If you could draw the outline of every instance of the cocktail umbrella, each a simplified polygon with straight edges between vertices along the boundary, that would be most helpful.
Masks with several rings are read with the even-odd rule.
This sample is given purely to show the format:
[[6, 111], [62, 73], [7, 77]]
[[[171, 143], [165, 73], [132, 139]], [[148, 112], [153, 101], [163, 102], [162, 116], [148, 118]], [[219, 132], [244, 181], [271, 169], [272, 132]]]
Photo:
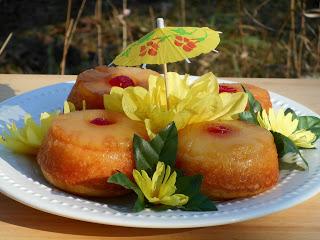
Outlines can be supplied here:
[[157, 18], [157, 24], [158, 28], [147, 34], [137, 41], [131, 44], [122, 52], [116, 57], [112, 63], [116, 65], [127, 66], [134, 66], [150, 64], [163, 64], [164, 68], [164, 76], [166, 80], [167, 67], [166, 64], [184, 60], [189, 62], [189, 58], [192, 58], [204, 53], [207, 53], [214, 50], [220, 42], [219, 34], [220, 32], [215, 31], [207, 27], [164, 27], [164, 20], [161, 18]]

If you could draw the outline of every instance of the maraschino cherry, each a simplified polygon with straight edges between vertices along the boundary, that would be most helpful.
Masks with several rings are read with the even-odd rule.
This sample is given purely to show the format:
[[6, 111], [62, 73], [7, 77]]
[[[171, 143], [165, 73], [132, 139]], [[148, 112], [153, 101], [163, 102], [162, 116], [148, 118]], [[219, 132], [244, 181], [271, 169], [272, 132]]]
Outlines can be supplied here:
[[96, 125], [101, 126], [110, 125], [114, 123], [109, 120], [105, 118], [98, 118], [100, 117], [96, 118], [90, 121], [90, 123]]
[[109, 84], [112, 86], [118, 86], [116, 87], [126, 88], [130, 86], [134, 86], [134, 84], [133, 80], [129, 77], [124, 75], [122, 75], [114, 77], [109, 80]]

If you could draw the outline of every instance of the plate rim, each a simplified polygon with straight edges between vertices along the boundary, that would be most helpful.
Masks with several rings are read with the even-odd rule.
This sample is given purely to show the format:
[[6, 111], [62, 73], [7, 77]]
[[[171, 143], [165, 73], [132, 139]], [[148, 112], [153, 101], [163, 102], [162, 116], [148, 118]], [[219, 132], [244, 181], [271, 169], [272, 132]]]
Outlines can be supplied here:
[[[176, 221], [175, 225], [168, 224], [164, 221], [155, 223], [154, 221], [146, 221], [146, 218], [142, 218], [142, 221], [125, 221], [121, 218], [108, 217], [107, 215], [102, 219], [86, 215], [81, 212], [75, 215], [73, 211], [64, 211], [50, 207], [52, 205], [43, 202], [41, 206], [39, 206], [35, 203], [40, 200], [31, 199], [27, 200], [21, 195], [16, 195], [14, 190], [10, 186], [6, 186], [0, 177], [0, 192], [10, 198], [30, 207], [52, 214], [77, 220], [105, 224], [128, 227], [151, 228], [185, 228], [204, 227], [228, 224], [244, 221], [264, 216], [287, 209], [305, 201], [316, 195], [320, 190], [320, 182], [317, 187], [310, 190], [306, 194], [300, 195], [288, 200], [286, 204], [281, 204], [264, 209], [253, 212], [256, 214], [248, 213], [240, 215], [243, 217], [236, 217], [233, 219], [227, 219], [224, 221], [214, 221], [210, 218], [202, 219], [201, 224], [193, 218], [183, 221]], [[53, 87], [67, 83], [73, 83], [76, 81], [68, 81], [47, 86], [35, 89], [16, 96], [12, 97], [0, 102], [0, 106], [20, 97], [20, 96], [35, 93], [39, 91], [48, 90]], [[315, 116], [319, 116], [317, 113], [305, 106], [291, 99], [270, 91], [268, 92], [277, 98], [282, 98], [285, 103], [289, 105], [295, 105], [296, 108], [303, 108]], [[219, 82], [235, 82], [218, 78]], [[5, 161], [1, 156], [0, 157], [0, 161]]]

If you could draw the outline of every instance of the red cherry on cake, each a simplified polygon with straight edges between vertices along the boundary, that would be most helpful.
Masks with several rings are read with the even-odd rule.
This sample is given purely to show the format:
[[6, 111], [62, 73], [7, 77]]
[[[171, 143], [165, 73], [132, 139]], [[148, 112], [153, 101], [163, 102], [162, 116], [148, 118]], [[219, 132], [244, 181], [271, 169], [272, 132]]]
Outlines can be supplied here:
[[237, 92], [237, 88], [236, 90], [235, 88], [224, 85], [219, 85], [219, 93], [227, 92], [230, 93], [235, 93]]
[[96, 118], [90, 121], [90, 123], [95, 125], [102, 126], [113, 124], [114, 123], [109, 120], [105, 118], [98, 118], [100, 117]]
[[132, 79], [127, 76], [121, 75], [119, 76], [114, 77], [109, 80], [109, 84], [112, 86], [118, 86], [116, 87], [126, 88], [130, 86], [134, 86], [134, 83]]
[[207, 131], [211, 134], [219, 136], [222, 136], [231, 134], [234, 131], [231, 128], [223, 125], [210, 125], [207, 129]]

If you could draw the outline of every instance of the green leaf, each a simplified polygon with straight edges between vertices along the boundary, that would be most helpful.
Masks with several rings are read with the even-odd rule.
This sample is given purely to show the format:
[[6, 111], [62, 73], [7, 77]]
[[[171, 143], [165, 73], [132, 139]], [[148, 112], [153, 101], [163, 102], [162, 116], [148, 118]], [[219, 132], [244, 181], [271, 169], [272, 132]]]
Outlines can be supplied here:
[[298, 117], [299, 122], [297, 130], [303, 129], [308, 130], [314, 133], [315, 134], [317, 139], [320, 137], [320, 118], [313, 116], [302, 116]]
[[302, 171], [300, 170], [304, 169], [295, 162], [291, 163], [289, 163], [282, 161], [282, 158], [285, 154], [290, 153], [298, 154], [302, 159], [307, 167], [308, 167], [308, 163], [307, 162], [293, 142], [287, 137], [279, 133], [271, 131], [273, 135], [275, 144], [277, 149], [279, 160], [279, 165], [281, 169], [288, 169], [292, 170], [294, 169]]
[[255, 98], [252, 93], [248, 90], [242, 85], [241, 85], [244, 91], [244, 92], [248, 94], [248, 101], [250, 109], [250, 111], [255, 112], [253, 113], [257, 113], [261, 111], [262, 111], [262, 109], [261, 105]]
[[127, 175], [126, 175], [122, 173], [117, 173], [108, 178], [108, 183], [111, 183], [119, 185], [127, 189], [133, 190], [137, 195], [137, 199], [134, 205], [134, 206], [133, 210], [137, 212], [140, 211], [142, 211], [145, 207], [144, 200], [144, 196], [142, 192], [139, 187], [128, 178]]
[[293, 117], [293, 119], [298, 119], [299, 123], [298, 124], [297, 130], [308, 130], [312, 132], [316, 135], [316, 139], [318, 139], [320, 136], [320, 118], [319, 118], [315, 116], [298, 116], [295, 112], [295, 111], [290, 108], [289, 108], [285, 110], [285, 115], [289, 113], [292, 113]]
[[262, 109], [261, 105], [255, 98], [252, 93], [248, 90], [242, 85], [241, 85], [245, 93], [247, 93], [248, 97], [249, 111], [246, 111], [242, 113], [240, 113], [240, 119], [254, 124], [259, 125], [258, 121], [257, 120], [257, 113], [262, 111]]
[[159, 160], [163, 162], [167, 165], [169, 165], [173, 168], [175, 166], [175, 162], [177, 153], [178, 141], [178, 134], [177, 129], [174, 122], [172, 122], [164, 129], [157, 134], [152, 140], [150, 144], [159, 154]]
[[183, 206], [182, 205], [182, 209], [188, 211], [216, 211], [217, 209], [213, 201], [212, 201], [207, 197], [200, 192], [203, 176], [201, 175], [196, 175], [192, 176], [182, 176], [177, 178], [176, 185], [177, 188], [176, 193], [180, 193], [188, 196], [189, 200], [187, 204]]
[[319, 118], [315, 116], [298, 116], [295, 112], [295, 111], [290, 108], [289, 108], [285, 110], [285, 115], [289, 113], [290, 113], [293, 115], [293, 119], [298, 119], [299, 123], [298, 124], [297, 130], [302, 130], [302, 129], [311, 131], [312, 132], [316, 135], [316, 139], [315, 142], [320, 136], [320, 118]]
[[241, 113], [240, 112], [239, 118], [240, 116], [240, 120], [255, 124], [257, 124], [256, 116], [253, 114], [251, 113], [253, 112], [245, 111]]
[[177, 178], [176, 182], [176, 186], [177, 188], [176, 193], [181, 193], [185, 194], [190, 197], [200, 192], [201, 184], [202, 184], [203, 176], [201, 175], [195, 175], [193, 176], [182, 176]]
[[133, 140], [134, 156], [136, 164], [136, 169], [140, 171], [141, 170], [145, 170], [148, 174], [152, 174], [154, 171], [159, 160], [167, 164], [165, 165], [169, 165], [173, 168], [175, 165], [176, 153], [177, 155], [178, 138], [177, 129], [173, 121], [166, 128], [161, 131], [149, 142], [136, 135], [134, 136]]
[[291, 113], [293, 117], [293, 119], [297, 119], [298, 117], [294, 110], [290, 108], [287, 108], [284, 113], [286, 115], [289, 113]]
[[149, 174], [151, 174], [154, 170], [159, 160], [159, 155], [157, 151], [152, 147], [150, 143], [137, 135], [134, 135], [133, 142], [134, 153], [134, 157], [136, 165], [136, 169], [140, 171], [144, 170]]
[[187, 204], [183, 206], [183, 210], [190, 211], [216, 211], [218, 210], [214, 202], [204, 195], [200, 193], [199, 194], [192, 196], [194, 197], [189, 198], [189, 200]]

